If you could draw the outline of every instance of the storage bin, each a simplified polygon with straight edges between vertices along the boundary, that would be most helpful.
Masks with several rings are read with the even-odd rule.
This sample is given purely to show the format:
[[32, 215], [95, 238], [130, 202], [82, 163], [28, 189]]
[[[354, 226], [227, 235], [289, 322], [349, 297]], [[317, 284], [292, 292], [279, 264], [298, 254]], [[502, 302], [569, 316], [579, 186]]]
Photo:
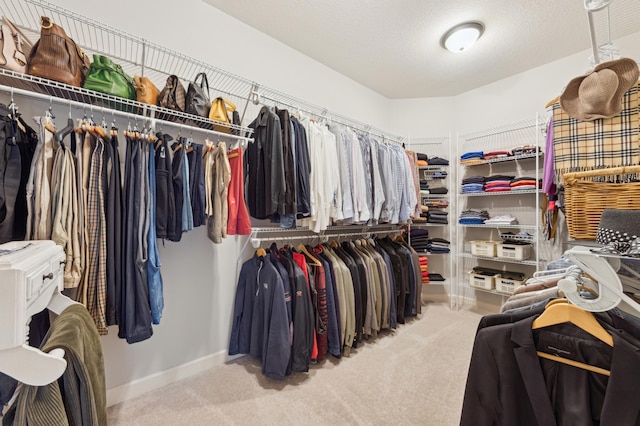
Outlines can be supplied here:
[[489, 241], [476, 240], [471, 242], [472, 255], [476, 256], [491, 257], [496, 257], [496, 246], [497, 242]]
[[501, 277], [498, 275], [492, 275], [494, 276], [487, 275], [483, 275], [470, 272], [470, 285], [473, 287], [480, 288], [486, 290], [493, 290], [495, 287], [496, 278]]
[[520, 281], [502, 277], [496, 278], [495, 287], [496, 285], [496, 290], [500, 292], [509, 294], [513, 294], [515, 290], [518, 286], [522, 285], [524, 281]]
[[528, 259], [531, 255], [532, 249], [532, 245], [528, 244], [527, 245], [509, 244], [501, 243], [497, 245], [497, 257], [502, 258], [516, 260], [524, 260]]

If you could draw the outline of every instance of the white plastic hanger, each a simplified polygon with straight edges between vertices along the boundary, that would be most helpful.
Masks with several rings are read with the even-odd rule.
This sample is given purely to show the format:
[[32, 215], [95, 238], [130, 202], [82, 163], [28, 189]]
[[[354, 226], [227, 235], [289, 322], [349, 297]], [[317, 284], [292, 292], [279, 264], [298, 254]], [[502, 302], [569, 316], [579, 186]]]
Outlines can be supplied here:
[[[567, 269], [566, 276], [558, 282], [558, 288], [563, 291], [569, 301], [582, 309], [593, 312], [601, 312], [610, 310], [617, 307], [622, 300], [640, 314], [640, 305], [624, 293], [620, 279], [616, 272], [620, 265], [620, 258], [591, 252], [590, 248], [582, 246], [577, 246], [565, 252], [565, 256], [576, 265]], [[582, 273], [586, 273], [596, 281], [598, 287], [597, 291], [598, 295], [595, 299], [585, 299], [580, 296], [577, 283]]]
[[[55, 349], [48, 353], [43, 352], [36, 348], [30, 346], [25, 343], [16, 347], [0, 350], [0, 371], [23, 383], [34, 386], [44, 386], [58, 379], [65, 371], [67, 363], [64, 358], [65, 352], [61, 349]], [[61, 314], [67, 307], [79, 303], [61, 294], [57, 286], [51, 285], [43, 291], [39, 298], [32, 303], [27, 312], [30, 317], [46, 308], [56, 314]]]

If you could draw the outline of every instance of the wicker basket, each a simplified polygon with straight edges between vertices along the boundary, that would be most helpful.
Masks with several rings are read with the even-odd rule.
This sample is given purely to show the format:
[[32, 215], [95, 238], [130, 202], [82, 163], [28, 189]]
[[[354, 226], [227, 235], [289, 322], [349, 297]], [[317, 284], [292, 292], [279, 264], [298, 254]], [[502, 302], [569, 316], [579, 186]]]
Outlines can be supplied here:
[[570, 237], [582, 240], [595, 240], [603, 209], [640, 210], [640, 182], [617, 183], [595, 182], [586, 179], [597, 177], [609, 177], [616, 182], [620, 176], [624, 181], [631, 175], [640, 174], [640, 166], [630, 166], [624, 167], [612, 168], [581, 172], [567, 173], [563, 175], [565, 186], [565, 214]]

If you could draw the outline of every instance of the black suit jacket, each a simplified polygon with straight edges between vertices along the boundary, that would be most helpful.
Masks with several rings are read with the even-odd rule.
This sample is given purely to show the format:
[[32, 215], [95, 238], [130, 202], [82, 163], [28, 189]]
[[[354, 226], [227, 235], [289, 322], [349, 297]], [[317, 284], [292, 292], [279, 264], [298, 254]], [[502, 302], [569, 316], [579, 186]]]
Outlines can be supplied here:
[[[610, 378], [556, 362], [541, 359], [537, 356], [532, 324], [537, 315], [509, 324], [501, 324], [479, 330], [475, 340], [463, 405], [461, 425], [498, 425], [513, 426], [539, 425], [543, 426], [599, 424], [605, 426], [640, 425], [640, 406], [637, 395], [637, 388], [640, 381], [640, 350], [629, 342], [623, 331], [607, 329], [613, 335], [614, 344], [603, 359], [610, 359]], [[589, 344], [588, 338], [583, 335], [582, 340]]]

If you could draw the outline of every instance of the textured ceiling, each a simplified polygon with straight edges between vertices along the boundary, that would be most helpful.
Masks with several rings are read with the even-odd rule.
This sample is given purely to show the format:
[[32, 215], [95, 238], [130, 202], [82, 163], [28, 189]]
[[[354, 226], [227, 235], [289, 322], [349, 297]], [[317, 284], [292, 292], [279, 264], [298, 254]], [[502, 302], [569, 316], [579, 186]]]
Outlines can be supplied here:
[[[385, 96], [389, 98], [404, 98], [453, 96], [578, 52], [590, 48], [587, 15], [583, 7], [583, 0], [251, 0], [203, 0], [224, 12]], [[452, 26], [468, 20], [480, 20], [486, 27], [484, 34], [473, 49], [460, 54], [451, 53], [441, 48], [439, 43], [441, 35]], [[640, 30], [640, 0], [613, 0], [609, 8], [611, 20], [611, 35], [613, 40]], [[606, 12], [596, 12], [598, 42], [605, 42], [607, 38]]]

